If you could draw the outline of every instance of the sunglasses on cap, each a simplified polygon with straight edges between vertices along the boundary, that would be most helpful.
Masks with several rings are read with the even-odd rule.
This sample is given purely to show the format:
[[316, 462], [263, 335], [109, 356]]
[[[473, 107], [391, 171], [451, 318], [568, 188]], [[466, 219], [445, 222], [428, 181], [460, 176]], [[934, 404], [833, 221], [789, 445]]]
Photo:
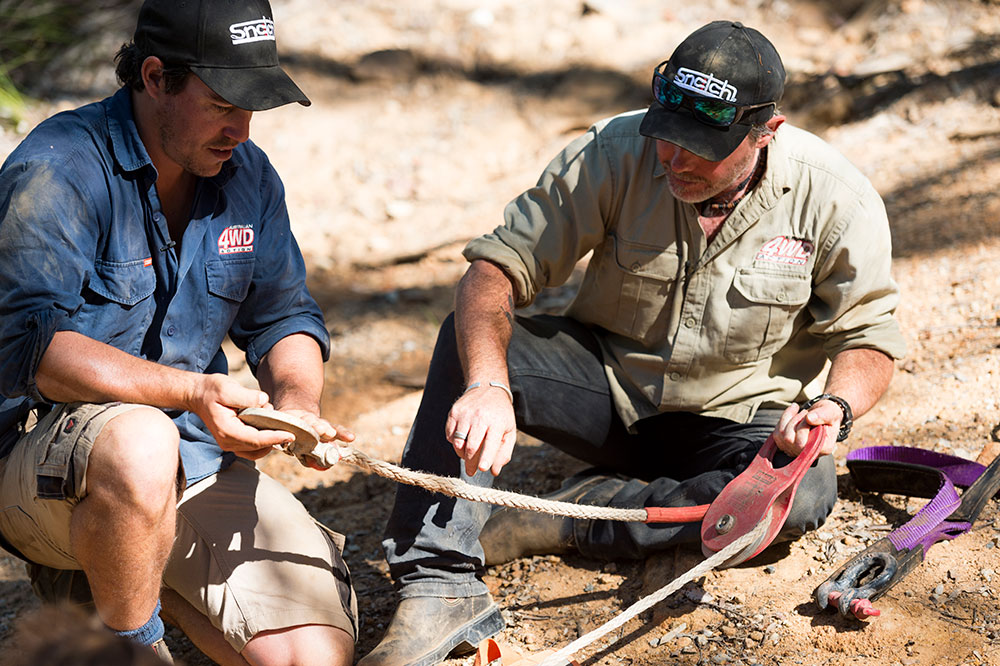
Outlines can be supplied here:
[[775, 101], [745, 106], [740, 106], [715, 98], [689, 94], [661, 72], [669, 61], [664, 61], [654, 71], [652, 83], [653, 98], [662, 106], [672, 112], [684, 106], [699, 122], [714, 127], [726, 127], [736, 124], [750, 124], [746, 122], [740, 123], [746, 114], [754, 110], [770, 106], [776, 106]]

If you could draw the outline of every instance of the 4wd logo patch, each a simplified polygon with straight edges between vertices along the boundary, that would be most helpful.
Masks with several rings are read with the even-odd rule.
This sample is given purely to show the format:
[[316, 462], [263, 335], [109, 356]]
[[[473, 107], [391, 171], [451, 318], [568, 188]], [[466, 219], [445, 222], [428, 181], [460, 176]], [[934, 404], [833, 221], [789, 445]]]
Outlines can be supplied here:
[[755, 261], [764, 261], [789, 265], [804, 266], [815, 249], [813, 244], [810, 240], [777, 236], [766, 243], [762, 246], [755, 257]]
[[253, 252], [254, 248], [254, 239], [255, 235], [252, 225], [232, 225], [223, 230], [218, 240], [219, 255], [224, 255], [238, 253]]

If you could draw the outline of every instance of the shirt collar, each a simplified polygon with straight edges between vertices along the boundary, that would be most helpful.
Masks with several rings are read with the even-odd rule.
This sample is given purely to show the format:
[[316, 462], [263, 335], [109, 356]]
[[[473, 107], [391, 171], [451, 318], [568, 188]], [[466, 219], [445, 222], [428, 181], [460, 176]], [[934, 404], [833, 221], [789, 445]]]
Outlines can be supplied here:
[[131, 94], [129, 87], [122, 87], [110, 98], [107, 108], [108, 131], [111, 138], [113, 157], [123, 170], [130, 172], [139, 170], [147, 166], [152, 166], [151, 160], [142, 142], [135, 124], [132, 111]]

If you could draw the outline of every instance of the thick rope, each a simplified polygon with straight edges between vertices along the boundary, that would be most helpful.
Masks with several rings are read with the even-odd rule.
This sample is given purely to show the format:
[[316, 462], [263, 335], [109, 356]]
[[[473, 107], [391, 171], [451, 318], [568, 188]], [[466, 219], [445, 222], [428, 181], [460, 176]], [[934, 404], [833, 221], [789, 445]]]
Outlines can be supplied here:
[[[409, 470], [390, 463], [372, 458], [351, 447], [320, 443], [309, 452], [327, 466], [342, 460], [393, 481], [421, 487], [431, 491], [465, 499], [577, 518], [639, 522], [646, 522], [648, 514], [645, 509], [621, 509], [587, 506], [538, 498], [495, 489], [474, 486], [457, 478], [445, 477]], [[750, 532], [737, 539], [658, 591], [640, 600], [608, 622], [577, 639], [544, 660], [538, 666], [565, 666], [571, 656], [608, 633], [622, 626], [630, 620], [678, 590], [685, 584], [726, 561], [763, 536], [769, 526], [768, 521], [762, 521]]]
[[606, 634], [620, 627], [641, 613], [664, 599], [690, 581], [701, 576], [738, 553], [764, 535], [769, 525], [767, 521], [762, 521], [750, 532], [735, 540], [730, 544], [656, 592], [639, 600], [612, 620], [580, 637], [541, 662], [538, 666], [565, 666], [570, 657]]
[[[582, 505], [539, 498], [491, 488], [478, 487], [456, 478], [438, 476], [406, 469], [390, 463], [372, 458], [350, 447], [341, 446], [339, 450], [339, 459], [391, 480], [451, 496], [469, 500], [581, 519], [611, 520], [629, 522], [646, 522], [648, 515], [646, 509], [628, 509]], [[323, 452], [323, 464], [331, 464], [337, 461], [338, 453], [327, 450]], [[312, 452], [319, 457], [319, 447]]]

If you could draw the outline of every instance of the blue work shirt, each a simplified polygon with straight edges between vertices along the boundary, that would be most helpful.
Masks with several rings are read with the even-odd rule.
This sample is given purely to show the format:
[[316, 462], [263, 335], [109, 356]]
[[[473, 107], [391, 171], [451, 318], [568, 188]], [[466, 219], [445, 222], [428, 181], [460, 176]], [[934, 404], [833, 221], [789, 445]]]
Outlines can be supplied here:
[[[46, 119], [12, 152], [0, 170], [0, 396], [0, 456], [8, 454], [17, 438], [18, 425], [32, 406], [48, 403], [35, 386], [40, 359], [57, 331], [74, 331], [144, 359], [198, 374], [229, 371], [221, 346], [227, 334], [244, 353], [252, 371], [276, 342], [290, 334], [305, 333], [319, 341], [324, 361], [329, 357], [329, 338], [320, 309], [306, 288], [304, 260], [290, 230], [282, 183], [263, 151], [249, 141], [239, 145], [216, 177], [199, 179], [190, 221], [177, 248], [172, 245], [155, 186], [157, 173], [135, 128], [129, 90], [124, 88], [110, 98]], [[189, 412], [167, 411], [180, 431], [182, 460], [189, 483], [214, 473], [232, 461], [233, 454], [222, 452], [199, 417]]]

